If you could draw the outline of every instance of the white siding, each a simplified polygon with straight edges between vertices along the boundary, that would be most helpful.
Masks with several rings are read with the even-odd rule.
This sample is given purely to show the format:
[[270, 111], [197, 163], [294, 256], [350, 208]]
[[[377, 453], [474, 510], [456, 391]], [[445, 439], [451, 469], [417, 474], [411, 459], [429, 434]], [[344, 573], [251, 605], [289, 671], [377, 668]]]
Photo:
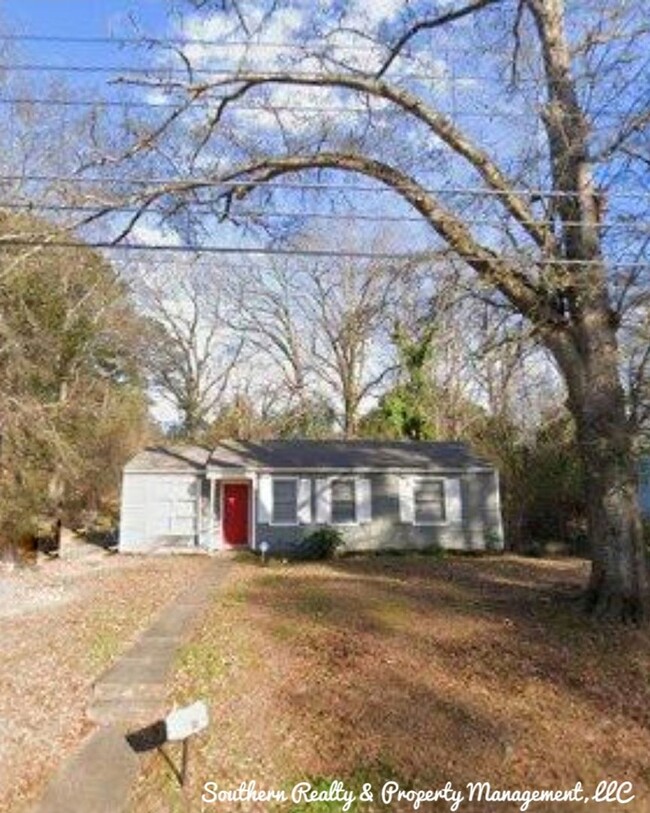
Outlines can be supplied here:
[[355, 491], [356, 497], [357, 518], [359, 523], [368, 523], [372, 521], [372, 488], [370, 479], [366, 478], [357, 478]]
[[306, 525], [310, 524], [312, 519], [311, 500], [311, 480], [307, 478], [301, 478], [298, 482], [298, 520], [300, 524]]
[[450, 523], [462, 523], [462, 517], [461, 481], [457, 478], [447, 478], [445, 481], [445, 507], [446, 521]]
[[400, 522], [412, 524], [414, 521], [415, 515], [413, 485], [413, 478], [409, 476], [401, 476], [399, 479], [399, 498]]
[[158, 544], [171, 543], [175, 537], [181, 545], [194, 544], [198, 529], [199, 478], [194, 474], [130, 473], [124, 472], [121, 507], [120, 534], [120, 549], [134, 551], [151, 549]]

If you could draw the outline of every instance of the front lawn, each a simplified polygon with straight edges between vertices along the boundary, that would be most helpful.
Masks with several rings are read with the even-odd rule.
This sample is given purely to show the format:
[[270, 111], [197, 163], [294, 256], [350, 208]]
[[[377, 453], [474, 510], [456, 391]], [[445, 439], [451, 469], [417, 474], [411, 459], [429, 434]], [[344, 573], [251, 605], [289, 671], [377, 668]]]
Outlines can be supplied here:
[[[367, 781], [376, 789], [392, 778], [403, 788], [465, 787], [467, 782], [488, 781], [498, 788], [572, 788], [579, 779], [590, 794], [603, 779], [632, 780], [636, 799], [622, 809], [633, 813], [650, 809], [650, 653], [647, 632], [603, 628], [577, 614], [574, 598], [587, 573], [581, 562], [533, 560], [511, 557], [437, 559], [399, 556], [341, 560], [328, 564], [235, 563], [230, 590], [220, 596], [196, 636], [183, 650], [171, 698], [180, 703], [204, 697], [211, 707], [212, 725], [193, 745], [188, 782], [182, 793], [161, 758], [151, 756], [133, 794], [131, 811], [272, 810], [274, 805], [201, 804], [204, 781], [216, 782], [223, 790], [254, 780], [260, 788], [288, 789], [305, 779], [324, 789], [338, 778], [357, 790]], [[614, 811], [617, 807], [593, 802], [531, 804], [532, 811]], [[340, 801], [316, 804], [285, 804], [276, 809], [321, 813], [343, 809]], [[460, 811], [499, 813], [518, 809], [518, 805], [463, 802]], [[386, 806], [359, 801], [350, 810], [412, 810], [411, 804]], [[447, 811], [449, 804], [423, 803], [423, 811]]]

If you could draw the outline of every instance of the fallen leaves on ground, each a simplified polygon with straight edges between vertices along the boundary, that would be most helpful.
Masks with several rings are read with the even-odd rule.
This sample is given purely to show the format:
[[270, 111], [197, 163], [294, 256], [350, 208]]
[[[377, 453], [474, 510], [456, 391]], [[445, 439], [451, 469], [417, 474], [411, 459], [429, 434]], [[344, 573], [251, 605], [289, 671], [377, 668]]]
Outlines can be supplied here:
[[[182, 793], [159, 760], [151, 760], [133, 795], [131, 813], [162, 813], [171, 810], [269, 810], [270, 805], [201, 806], [202, 783], [213, 780], [226, 789], [254, 779], [259, 787], [288, 788], [304, 778], [341, 779], [355, 785], [395, 778], [405, 787], [438, 788], [450, 780], [457, 788], [480, 779], [501, 788], [572, 788], [579, 779], [591, 792], [602, 778], [633, 781], [637, 798], [625, 808], [630, 813], [645, 811], [650, 797], [650, 686], [650, 655], [647, 632], [601, 626], [583, 616], [574, 600], [587, 575], [585, 562], [530, 560], [507, 556], [479, 558], [382, 557], [298, 565], [235, 564], [230, 592], [219, 599], [181, 659], [172, 696], [180, 702], [205, 696], [212, 710], [213, 725], [193, 744], [189, 783]], [[609, 810], [612, 805], [551, 803], [529, 808], [534, 811]], [[463, 813], [510, 813], [517, 805], [464, 803]], [[443, 802], [421, 810], [448, 810]], [[389, 808], [364, 804], [359, 811]], [[317, 810], [341, 811], [340, 803]]]
[[2, 645], [0, 664], [0, 813], [22, 813], [40, 795], [49, 776], [92, 727], [85, 715], [94, 681], [150, 622], [157, 611], [191, 582], [207, 561], [200, 557], [124, 557], [93, 550], [87, 557], [43, 561], [35, 568], [0, 575], [0, 638]]

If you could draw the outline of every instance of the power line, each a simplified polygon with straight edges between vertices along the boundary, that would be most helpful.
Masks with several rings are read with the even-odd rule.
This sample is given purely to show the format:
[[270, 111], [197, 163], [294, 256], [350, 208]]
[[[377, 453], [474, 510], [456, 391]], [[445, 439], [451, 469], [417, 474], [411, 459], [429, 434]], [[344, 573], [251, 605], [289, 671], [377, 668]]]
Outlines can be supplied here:
[[[23, 97], [11, 98], [0, 98], [0, 105], [35, 105], [49, 107], [109, 107], [143, 109], [169, 109], [176, 110], [181, 102], [144, 102], [125, 98], [120, 100], [114, 99], [82, 100], [61, 100]], [[368, 108], [363, 106], [312, 106], [286, 105], [270, 105], [271, 110], [318, 112], [368, 112]], [[215, 98], [212, 103], [196, 101], [191, 104], [193, 109], [213, 109], [215, 104], [220, 102], [221, 98]], [[237, 104], [236, 109], [241, 110], [264, 112], [266, 108], [260, 105], [245, 105]], [[391, 109], [389, 105], [384, 104], [385, 109]], [[378, 113], [379, 109], [374, 109], [372, 113]]]
[[[362, 259], [414, 260], [414, 253], [352, 251], [321, 249], [277, 248], [244, 246], [238, 247], [219, 245], [177, 245], [159, 244], [113, 243], [109, 241], [90, 241], [86, 242], [70, 240], [13, 238], [0, 239], [0, 249], [5, 246], [37, 248], [94, 249], [139, 252], [159, 252], [209, 254], [234, 254], [268, 256], [343, 257]], [[622, 262], [603, 262], [599, 260], [582, 260], [523, 257], [512, 257], [504, 256], [505, 261], [517, 263], [524, 262], [538, 266], [569, 266], [582, 267], [594, 265], [605, 265], [610, 269], [615, 268], [638, 269], [650, 268], [650, 261]], [[480, 256], [460, 257], [465, 261], [486, 259]], [[428, 252], [422, 251], [418, 255], [423, 258]]]
[[346, 257], [360, 259], [413, 260], [413, 254], [382, 252], [346, 251], [321, 249], [267, 248], [219, 246], [221, 245], [191, 246], [156, 244], [112, 243], [108, 241], [95, 241], [83, 242], [59, 240], [55, 241], [13, 238], [5, 239], [0, 238], [0, 250], [5, 246], [37, 248], [56, 248], [81, 250], [86, 249], [95, 249], [134, 252], [170, 252], [176, 254], [192, 253], [197, 254], [234, 254], [268, 256]]
[[[323, 39], [290, 43], [285, 41], [269, 40], [252, 42], [248, 40], [234, 40], [175, 37], [161, 37], [150, 35], [135, 37], [119, 35], [112, 37], [27, 34], [0, 34], [0, 42], [29, 42], [57, 44], [100, 45], [130, 45], [144, 47], [159, 46], [183, 47], [196, 45], [209, 47], [213, 49], [248, 48], [264, 50], [291, 49], [310, 54], [316, 51], [320, 54], [328, 55], [327, 50], [377, 53], [381, 49], [390, 52], [391, 45], [378, 42], [373, 45], [364, 42], [345, 44]], [[453, 54], [467, 54], [469, 50], [446, 44], [442, 55]], [[412, 58], [407, 51], [399, 55], [407, 59]]]
[[[140, 178], [120, 178], [113, 176], [66, 176], [26, 173], [21, 175], [13, 174], [0, 175], [0, 183], [26, 182], [103, 185], [107, 184], [141, 186], [147, 187], [147, 191], [153, 191], [155, 187], [169, 186], [168, 194], [183, 193], [183, 184], [211, 184], [215, 187], [228, 188], [236, 188], [255, 184], [255, 179], [225, 180], [205, 178], [166, 178], [162, 177]], [[377, 181], [375, 186], [354, 183], [310, 182], [294, 182], [283, 180], [259, 183], [259, 187], [304, 190], [321, 190], [367, 192], [375, 194], [379, 192], [395, 194], [395, 190]], [[478, 187], [423, 187], [423, 192], [438, 195], [454, 195], [475, 197], [504, 197], [504, 193], [498, 190]], [[508, 190], [508, 194], [537, 199], [571, 198], [580, 193], [551, 190], [514, 188]], [[650, 200], [650, 192], [630, 192], [607, 190], [608, 199]], [[311, 170], [322, 172], [322, 167]], [[302, 172], [309, 171], [306, 167]]]
[[[41, 73], [56, 73], [91, 74], [129, 74], [158, 75], [163, 74], [187, 76], [187, 69], [169, 67], [165, 68], [158, 66], [145, 67], [141, 66], [110, 66], [88, 65], [71, 65], [29, 64], [20, 64], [4, 65], [0, 64], [0, 72]], [[198, 68], [192, 71], [197, 75], [210, 74], [216, 78], [231, 76], [233, 72], [213, 71]]]
[[[237, 80], [237, 70], [216, 70], [208, 68], [200, 68], [152, 66], [63, 65], [18, 63], [9, 65], [0, 64], [0, 72], [41, 73], [61, 73], [110, 75], [115, 74], [123, 78], [129, 74], [141, 76], [183, 76], [187, 77], [190, 73], [197, 76], [208, 76], [215, 80], [233, 78], [233, 83], [238, 81], [245, 82], [245, 76]], [[457, 82], [494, 81], [496, 77], [475, 75], [446, 75], [440, 76], [423, 73], [407, 72], [391, 75], [392, 81], [403, 79], [440, 82]], [[326, 78], [338, 75], [336, 72], [319, 74], [290, 67], [288, 69], [263, 71], [269, 79], [280, 79], [286, 76], [287, 72], [294, 76], [310, 79]], [[370, 79], [376, 78], [371, 70], [360, 74]], [[344, 66], [343, 71], [348, 70]]]
[[[126, 74], [168, 76], [186, 76], [190, 73], [199, 76], [209, 76], [216, 80], [234, 77], [237, 73], [230, 70], [217, 70], [206, 68], [187, 68], [156, 66], [116, 66], [31, 64], [19, 63], [10, 65], [0, 65], [0, 72], [43, 73], [56, 73], [67, 72], [77, 74]], [[440, 77], [423, 74], [409, 73], [403, 76], [393, 78], [405, 78], [442, 81]], [[312, 71], [302, 71], [291, 68], [290, 73], [295, 76], [312, 79], [319, 76]], [[285, 70], [273, 70], [264, 72], [270, 78], [281, 78], [287, 75]], [[454, 76], [454, 81], [464, 81], [481, 79], [483, 77], [471, 76]], [[322, 74], [325, 79], [329, 74]], [[372, 77], [371, 71], [367, 76]]]
[[[189, 267], [203, 269], [217, 268], [227, 270], [262, 270], [267, 267], [267, 260], [264, 265], [258, 263], [230, 260], [225, 262], [220, 258], [226, 255], [218, 255], [198, 256], [183, 264], [183, 258], [178, 256], [138, 257], [111, 257], [110, 262], [121, 268], [142, 264], [185, 269]], [[430, 252], [417, 252], [410, 255], [397, 255], [396, 260], [402, 259], [409, 269], [415, 264], [423, 266], [442, 261], [447, 261], [451, 258], [456, 260], [463, 259], [449, 252], [437, 254]], [[629, 270], [650, 271], [650, 262], [646, 263], [625, 264], [622, 270], [619, 266], [606, 263], [606, 268], [620, 271], [619, 280], [623, 271]], [[284, 257], [286, 269], [293, 266], [303, 267], [310, 258], [297, 254]], [[544, 267], [544, 263], [535, 263], [536, 267]], [[291, 259], [297, 261], [293, 264], [288, 264]], [[377, 255], [373, 255], [373, 259], [377, 259]]]
[[[91, 100], [30, 98], [26, 97], [0, 98], [0, 105], [34, 105], [55, 108], [95, 108], [99, 107], [114, 108], [177, 110], [182, 102], [148, 102], [126, 99], [105, 99]], [[378, 115], [383, 112], [397, 112], [395, 106], [381, 99], [374, 99], [369, 102], [373, 107], [358, 105], [343, 106], [323, 105], [276, 104], [268, 101], [266, 105], [238, 103], [231, 108], [236, 111], [271, 112], [285, 112], [336, 113], [341, 114], [358, 113]], [[452, 109], [447, 111], [439, 110], [443, 115], [457, 117], [488, 119], [530, 119], [530, 112], [489, 111]], [[223, 98], [217, 97], [210, 102], [194, 101], [189, 109], [212, 110]], [[622, 116], [629, 115], [629, 111], [614, 111], [609, 109], [604, 113], [597, 114], [596, 118], [618, 120]]]
[[[292, 43], [275, 41], [253, 42], [242, 40], [233, 40], [229, 41], [210, 39], [160, 37], [144, 35], [139, 38], [118, 35], [114, 37], [91, 37], [52, 35], [28, 34], [1, 34], [0, 41], [13, 42], [32, 42], [58, 44], [104, 45], [133, 45], [137, 46], [166, 45], [177, 47], [191, 46], [195, 45], [226, 49], [234, 47], [269, 49], [287, 48], [305, 51], [323, 46], [323, 41], [300, 42]], [[378, 43], [374, 46], [361, 43], [357, 45], [343, 45], [334, 43], [331, 47], [336, 49], [358, 51], [368, 51], [373, 52], [381, 48], [388, 50], [390, 46]]]
[[[339, 212], [323, 212], [304, 210], [289, 210], [271, 211], [260, 209], [239, 209], [231, 216], [253, 218], [290, 218], [332, 220], [353, 220], [375, 222], [403, 222], [422, 223], [426, 222], [421, 215], [393, 215], [367, 214], [355, 211]], [[99, 214], [110, 206], [110, 214], [135, 214], [141, 211], [141, 207], [124, 205], [96, 204], [97, 205], [47, 204], [29, 203], [0, 203], [0, 210], [32, 212], [77, 213]], [[635, 218], [630, 221], [604, 221], [600, 223], [601, 228], [628, 231], [650, 230], [650, 222]], [[503, 228], [505, 221], [482, 217], [471, 217], [471, 225], [484, 225]], [[581, 226], [583, 221], [564, 221], [545, 219], [536, 219], [535, 223], [541, 225]], [[186, 202], [189, 209], [214, 211], [214, 204], [208, 201], [190, 201]], [[150, 214], [169, 215], [168, 211], [160, 207], [147, 207], [146, 211]]]

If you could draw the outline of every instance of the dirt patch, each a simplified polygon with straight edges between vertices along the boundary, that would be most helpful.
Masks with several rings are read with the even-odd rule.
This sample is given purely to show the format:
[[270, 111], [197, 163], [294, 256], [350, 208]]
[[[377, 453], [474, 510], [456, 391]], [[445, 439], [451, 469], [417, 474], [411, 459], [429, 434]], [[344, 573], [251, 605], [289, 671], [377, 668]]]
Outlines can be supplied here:
[[0, 619], [21, 616], [30, 612], [43, 610], [54, 605], [64, 603], [73, 599], [75, 594], [75, 588], [69, 584], [63, 583], [58, 579], [42, 573], [36, 573], [32, 570], [23, 573], [14, 571], [0, 576]]
[[207, 561], [201, 557], [128, 557], [108, 554], [100, 550], [76, 548], [73, 556], [41, 563], [35, 568], [0, 574], [0, 637], [3, 645], [0, 665], [0, 811], [15, 813], [26, 810], [43, 789], [48, 776], [91, 728], [85, 716], [93, 681], [135, 638], [150, 622], [157, 611], [191, 582]]
[[[307, 778], [321, 785], [339, 778], [358, 788], [367, 780], [376, 787], [394, 778], [404, 787], [439, 788], [449, 781], [463, 790], [468, 782], [487, 781], [500, 788], [571, 788], [580, 780], [591, 794], [603, 778], [633, 781], [636, 799], [624, 809], [636, 813], [648, 810], [650, 783], [647, 756], [650, 751], [650, 650], [647, 632], [601, 627], [581, 615], [574, 601], [587, 572], [585, 563], [501, 558], [429, 560], [420, 556], [340, 561], [331, 565], [237, 566], [237, 582], [184, 652], [172, 696], [180, 702], [204, 695], [211, 705], [214, 724], [195, 746], [187, 791], [182, 795], [159, 760], [152, 759], [133, 796], [131, 811], [202, 810], [200, 798], [206, 780], [228, 789], [250, 780], [266, 788], [288, 788]], [[529, 808], [538, 813], [615, 810], [608, 804], [551, 802]], [[469, 813], [512, 813], [518, 805], [466, 801], [460, 809]], [[283, 811], [341, 811], [340, 802], [320, 806], [283, 805]], [[411, 805], [374, 806], [365, 802], [352, 810], [412, 810]], [[271, 810], [273, 806], [231, 804], [227, 810]], [[450, 809], [441, 802], [420, 808], [428, 812]]]

